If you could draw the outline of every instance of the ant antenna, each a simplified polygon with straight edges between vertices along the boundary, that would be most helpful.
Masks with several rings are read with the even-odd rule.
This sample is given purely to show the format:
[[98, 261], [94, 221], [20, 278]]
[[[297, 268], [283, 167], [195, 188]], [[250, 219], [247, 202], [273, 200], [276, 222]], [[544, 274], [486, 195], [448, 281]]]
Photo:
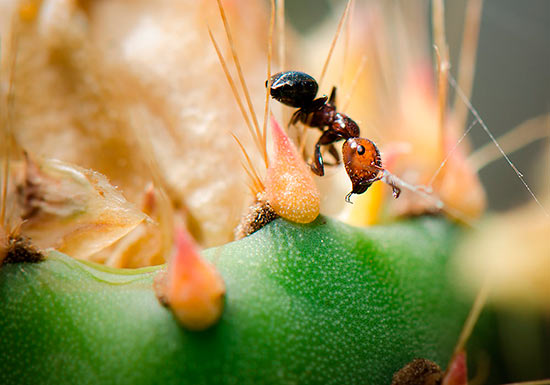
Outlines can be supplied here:
[[430, 190], [420, 186], [415, 186], [404, 181], [395, 175], [391, 173], [387, 170], [383, 168], [382, 175], [379, 179], [392, 187], [393, 191], [394, 198], [399, 197], [400, 193], [400, 189], [403, 188], [413, 192], [423, 197], [428, 200], [433, 202], [438, 210], [444, 209], [445, 205], [441, 200], [429, 195], [426, 191], [430, 191]]
[[326, 59], [321, 72], [318, 83], [320, 89], [329, 63], [331, 58], [337, 41], [341, 32], [342, 27], [345, 20], [349, 12], [351, 6], [354, 0], [348, 0], [346, 7], [339, 21], [336, 33], [333, 39]]
[[[256, 115], [254, 109], [252, 105], [251, 98], [244, 77], [241, 65], [237, 55], [234, 43], [230, 29], [225, 12], [221, 0], [217, 0], [218, 5], [220, 13], [226, 34], [232, 54], [233, 61], [237, 70], [238, 75], [245, 97], [252, 119], [257, 137], [260, 142], [262, 137], [261, 134], [260, 129]], [[268, 165], [267, 150], [265, 147], [260, 149], [266, 165], [266, 168]]]
[[285, 0], [277, 0], [276, 6], [277, 12], [277, 18], [278, 40], [278, 50], [279, 66], [281, 71], [285, 69], [286, 63], [286, 51], [285, 28]]
[[463, 222], [472, 228], [477, 227], [473, 224], [473, 220], [458, 210], [452, 208], [444, 204], [444, 202], [430, 194], [432, 191], [430, 186], [416, 186], [404, 181], [395, 175], [384, 169], [382, 169], [382, 175], [379, 179], [392, 187], [394, 199], [398, 197], [401, 189], [406, 189], [416, 194], [433, 203], [436, 208], [446, 213], [452, 217]]
[[514, 171], [535, 202], [543, 211], [546, 216], [550, 217], [549, 213], [539, 200], [531, 189], [526, 182], [523, 175], [516, 167], [512, 162], [506, 153], [502, 148], [485, 123], [481, 118], [478, 113], [464, 93], [461, 88], [457, 85], [456, 81], [452, 75], [448, 73], [448, 80], [452, 87], [455, 89], [456, 93], [472, 113], [477, 121], [481, 126], [486, 133], [494, 144], [500, 153], [505, 159], [510, 166]]
[[270, 0], [270, 7], [271, 10], [270, 15], [270, 20], [268, 40], [267, 65], [267, 77], [266, 94], [264, 116], [262, 131], [262, 144], [264, 149], [267, 148], [267, 120], [269, 112], [270, 93], [271, 85], [271, 66], [273, 46], [273, 34], [275, 19], [275, 5], [274, 0]]

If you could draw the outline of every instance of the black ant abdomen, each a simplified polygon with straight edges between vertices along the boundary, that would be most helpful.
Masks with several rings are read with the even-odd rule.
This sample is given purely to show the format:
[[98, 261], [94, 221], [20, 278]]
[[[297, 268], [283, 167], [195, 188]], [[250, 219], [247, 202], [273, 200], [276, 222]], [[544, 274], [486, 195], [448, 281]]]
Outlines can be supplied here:
[[[313, 102], [318, 90], [318, 83], [313, 77], [305, 73], [297, 71], [287, 71], [278, 73], [272, 76], [271, 79], [270, 95], [279, 102], [292, 107], [300, 108], [307, 106]], [[266, 80], [266, 87], [268, 86], [268, 82]]]

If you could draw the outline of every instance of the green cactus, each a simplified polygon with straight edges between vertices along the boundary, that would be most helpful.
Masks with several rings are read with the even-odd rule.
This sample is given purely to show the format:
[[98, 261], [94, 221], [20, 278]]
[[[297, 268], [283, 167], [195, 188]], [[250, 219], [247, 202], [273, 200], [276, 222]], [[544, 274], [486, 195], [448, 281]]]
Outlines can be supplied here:
[[147, 384], [233, 384], [354, 383], [389, 384], [393, 373], [415, 357], [429, 358], [445, 368], [469, 308], [455, 293], [455, 283], [448, 273], [448, 259], [462, 230], [442, 219], [426, 217], [367, 229], [354, 228], [321, 216], [313, 224], [299, 225], [278, 219], [248, 238], [203, 252], [204, 256], [216, 265], [226, 283], [227, 291], [223, 316], [218, 324], [205, 332], [190, 332], [181, 328], [169, 310], [159, 303], [152, 288], [154, 277], [163, 267], [146, 268], [133, 271], [112, 269], [75, 260], [57, 252], [50, 252], [43, 263], [6, 264], [0, 273], [0, 350], [6, 353], [0, 361], [0, 382], [4, 384], [21, 383], [81, 384], [86, 383]]

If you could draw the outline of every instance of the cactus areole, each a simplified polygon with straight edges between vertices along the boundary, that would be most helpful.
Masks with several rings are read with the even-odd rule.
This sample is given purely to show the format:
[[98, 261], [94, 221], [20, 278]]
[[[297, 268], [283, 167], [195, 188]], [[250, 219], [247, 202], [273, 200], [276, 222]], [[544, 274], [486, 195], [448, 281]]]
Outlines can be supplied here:
[[249, 237], [203, 253], [217, 268], [226, 283], [226, 304], [219, 323], [205, 331], [193, 332], [180, 326], [170, 311], [159, 303], [152, 288], [154, 277], [161, 267], [132, 270], [115, 270], [78, 261], [52, 251], [44, 262], [4, 264], [0, 271], [0, 383], [5, 384], [332, 384], [390, 384], [394, 373], [415, 358], [422, 357], [443, 366], [447, 363], [469, 308], [454, 292], [452, 280], [446, 272], [448, 258], [460, 233], [457, 227], [440, 218], [420, 218], [390, 225], [358, 229], [321, 216], [311, 224], [294, 224], [279, 218]]

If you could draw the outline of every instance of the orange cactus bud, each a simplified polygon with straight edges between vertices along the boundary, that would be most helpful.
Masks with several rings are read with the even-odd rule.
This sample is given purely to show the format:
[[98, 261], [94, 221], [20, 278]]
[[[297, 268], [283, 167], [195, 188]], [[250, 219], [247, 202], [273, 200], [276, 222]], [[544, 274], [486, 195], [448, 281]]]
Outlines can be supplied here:
[[320, 195], [310, 170], [299, 155], [295, 147], [287, 135], [272, 116], [271, 122], [274, 144], [274, 155], [267, 171], [266, 184], [265, 182], [267, 199], [274, 211], [280, 216], [293, 222], [302, 223], [309, 223], [317, 218], [320, 208]]
[[192, 330], [204, 330], [216, 323], [222, 314], [223, 308], [223, 299], [225, 292], [225, 284], [215, 267], [201, 257], [195, 245], [185, 231], [181, 228], [176, 230], [175, 238], [176, 246], [176, 252], [169, 262], [165, 284], [162, 289], [162, 296], [180, 323], [186, 328]]

